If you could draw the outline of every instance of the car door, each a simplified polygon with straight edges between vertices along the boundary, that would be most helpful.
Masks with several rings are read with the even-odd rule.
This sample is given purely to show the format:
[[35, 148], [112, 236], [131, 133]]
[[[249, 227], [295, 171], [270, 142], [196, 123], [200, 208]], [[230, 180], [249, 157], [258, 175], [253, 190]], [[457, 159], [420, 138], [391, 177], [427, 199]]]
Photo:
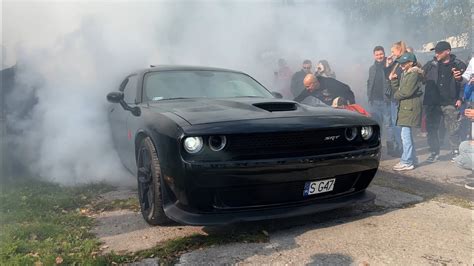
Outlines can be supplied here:
[[[135, 166], [134, 149], [134, 141], [133, 134], [127, 125], [127, 121], [134, 115], [129, 111], [125, 110], [120, 104], [116, 103], [111, 105], [109, 111], [109, 117], [114, 145], [121, 160], [125, 167], [134, 173]], [[124, 93], [124, 101], [132, 107], [136, 105], [136, 95], [137, 75], [134, 74], [127, 77], [120, 85], [119, 90]]]

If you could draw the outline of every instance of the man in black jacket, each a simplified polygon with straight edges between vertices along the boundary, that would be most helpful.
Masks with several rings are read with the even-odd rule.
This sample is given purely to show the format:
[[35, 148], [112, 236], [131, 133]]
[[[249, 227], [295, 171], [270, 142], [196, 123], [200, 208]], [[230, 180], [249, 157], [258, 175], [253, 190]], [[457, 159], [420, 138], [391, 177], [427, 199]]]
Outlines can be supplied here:
[[[394, 155], [400, 153], [396, 151], [401, 151], [401, 138], [392, 132], [392, 128], [386, 131], [384, 130], [390, 128], [390, 98], [385, 94], [390, 91], [390, 85], [385, 72], [391, 71], [386, 68], [386, 60], [384, 48], [381, 46], [376, 46], [373, 50], [374, 64], [369, 67], [369, 74], [367, 82], [367, 97], [370, 108], [369, 110], [373, 118], [378, 122], [381, 127], [383, 135], [387, 141], [387, 150], [390, 155]], [[400, 141], [396, 140], [400, 139]]]
[[459, 108], [461, 105], [461, 90], [462, 74], [466, 68], [466, 64], [457, 59], [451, 52], [451, 47], [449, 43], [445, 41], [439, 41], [433, 49], [435, 53], [434, 59], [426, 63], [423, 68], [425, 79], [425, 91], [423, 104], [425, 105], [426, 115], [427, 136], [430, 153], [431, 153], [426, 162], [433, 162], [437, 161], [440, 149], [440, 142], [438, 132], [441, 120], [444, 124], [449, 134], [449, 141], [452, 151], [452, 158], [456, 157], [459, 153], [458, 149], [460, 142], [459, 130], [460, 124], [459, 119]]
[[307, 98], [308, 96], [312, 96], [320, 100], [327, 105], [331, 106], [334, 99], [338, 97], [342, 97], [348, 100], [349, 104], [355, 104], [355, 98], [354, 94], [349, 86], [337, 80], [330, 78], [320, 76], [316, 77], [312, 74], [308, 74], [304, 77], [304, 81], [303, 83], [305, 88], [293, 101], [301, 102]]
[[307, 59], [303, 61], [302, 69], [299, 71], [293, 74], [291, 81], [291, 85], [290, 86], [293, 97], [295, 97], [301, 93], [304, 89], [305, 88], [303, 82], [304, 79], [307, 74], [311, 73], [312, 67], [312, 63], [311, 61]]

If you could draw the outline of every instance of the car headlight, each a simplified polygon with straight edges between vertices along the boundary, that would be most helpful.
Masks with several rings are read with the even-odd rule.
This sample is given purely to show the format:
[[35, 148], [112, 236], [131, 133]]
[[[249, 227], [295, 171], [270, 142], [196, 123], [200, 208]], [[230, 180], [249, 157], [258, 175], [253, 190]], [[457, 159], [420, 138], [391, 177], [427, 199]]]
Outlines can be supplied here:
[[212, 151], [221, 151], [226, 145], [226, 137], [224, 136], [213, 136], [209, 137], [209, 146]]
[[363, 126], [361, 129], [361, 135], [364, 140], [368, 140], [372, 137], [373, 133], [373, 129], [372, 126]]
[[353, 128], [346, 128], [345, 131], [345, 136], [348, 141], [353, 141], [357, 136], [358, 129], [355, 127]]
[[186, 137], [184, 141], [184, 146], [185, 150], [189, 153], [196, 153], [200, 151], [202, 149], [203, 145], [203, 139], [200, 137]]

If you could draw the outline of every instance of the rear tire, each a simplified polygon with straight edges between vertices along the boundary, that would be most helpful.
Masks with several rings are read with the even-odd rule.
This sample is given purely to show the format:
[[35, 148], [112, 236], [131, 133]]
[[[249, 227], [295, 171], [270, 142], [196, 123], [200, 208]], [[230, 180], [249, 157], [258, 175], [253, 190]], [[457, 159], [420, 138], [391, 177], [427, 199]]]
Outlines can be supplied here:
[[159, 159], [154, 145], [150, 138], [146, 136], [140, 143], [137, 156], [137, 175], [138, 187], [139, 201], [141, 212], [146, 222], [151, 225], [164, 225], [169, 223], [170, 219], [165, 214], [163, 208], [162, 183], [162, 174]]

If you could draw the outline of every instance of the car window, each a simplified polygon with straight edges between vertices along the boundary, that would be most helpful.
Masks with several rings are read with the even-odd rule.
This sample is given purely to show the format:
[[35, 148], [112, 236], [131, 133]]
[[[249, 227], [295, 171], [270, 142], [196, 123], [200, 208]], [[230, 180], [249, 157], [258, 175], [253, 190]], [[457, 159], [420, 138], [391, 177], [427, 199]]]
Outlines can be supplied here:
[[134, 104], [136, 103], [136, 99], [137, 91], [136, 92], [137, 84], [137, 75], [133, 75], [128, 78], [125, 86], [123, 90], [124, 94], [124, 101], [129, 104]]
[[220, 71], [194, 71], [169, 71], [153, 72], [146, 74], [144, 82], [145, 93], [148, 100], [160, 100], [174, 98], [195, 98], [199, 97], [212, 98], [241, 97], [262, 97], [271, 98], [273, 97], [270, 92], [266, 90], [263, 86], [247, 75], [239, 73]]

